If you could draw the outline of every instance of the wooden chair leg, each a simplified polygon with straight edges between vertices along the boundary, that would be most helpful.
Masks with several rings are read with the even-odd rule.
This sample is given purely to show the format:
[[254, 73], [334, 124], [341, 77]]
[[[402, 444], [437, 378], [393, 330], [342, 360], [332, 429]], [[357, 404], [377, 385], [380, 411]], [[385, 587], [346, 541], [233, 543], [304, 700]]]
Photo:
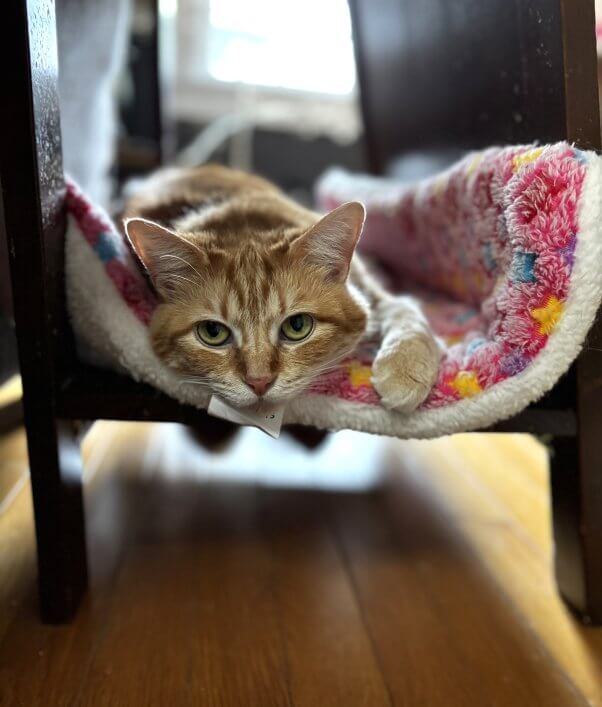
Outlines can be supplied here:
[[572, 437], [558, 437], [553, 439], [550, 451], [550, 469], [555, 550], [555, 571], [560, 592], [569, 605], [588, 623], [602, 624], [602, 468], [595, 463], [595, 455], [585, 448], [584, 440]]
[[49, 418], [42, 424], [28, 427], [28, 443], [37, 543], [39, 593], [42, 620], [48, 623], [61, 623], [69, 621], [74, 614], [80, 599], [87, 586], [87, 560], [82, 485], [82, 467], [79, 444], [71, 423]]

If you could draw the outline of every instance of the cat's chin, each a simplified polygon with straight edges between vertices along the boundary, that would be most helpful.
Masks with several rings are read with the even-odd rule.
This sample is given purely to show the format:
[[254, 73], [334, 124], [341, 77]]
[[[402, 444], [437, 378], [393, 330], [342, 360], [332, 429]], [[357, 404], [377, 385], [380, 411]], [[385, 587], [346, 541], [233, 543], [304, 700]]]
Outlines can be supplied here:
[[265, 395], [260, 397], [251, 393], [248, 395], [226, 395], [217, 392], [215, 393], [229, 404], [234, 407], [243, 409], [255, 406], [261, 403], [265, 403], [271, 405], [285, 405], [302, 392], [301, 390], [298, 391], [270, 391]]
[[279, 395], [273, 396], [268, 395], [264, 396], [255, 396], [251, 399], [247, 399], [231, 398], [225, 397], [226, 402], [232, 406], [241, 409], [254, 407], [262, 403], [273, 405], [283, 405], [290, 401], [295, 396], [285, 396]]

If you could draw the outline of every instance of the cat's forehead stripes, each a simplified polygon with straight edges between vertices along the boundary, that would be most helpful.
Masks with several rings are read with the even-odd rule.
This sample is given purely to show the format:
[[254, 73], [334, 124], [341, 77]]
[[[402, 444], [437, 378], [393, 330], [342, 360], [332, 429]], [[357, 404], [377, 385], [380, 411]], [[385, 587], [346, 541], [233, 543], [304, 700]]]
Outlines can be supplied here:
[[284, 313], [287, 305], [285, 274], [270, 259], [270, 252], [265, 249], [248, 245], [238, 251], [227, 255], [222, 263], [220, 277], [216, 273], [211, 287], [212, 293], [212, 304], [225, 320], [250, 325], [256, 325]]

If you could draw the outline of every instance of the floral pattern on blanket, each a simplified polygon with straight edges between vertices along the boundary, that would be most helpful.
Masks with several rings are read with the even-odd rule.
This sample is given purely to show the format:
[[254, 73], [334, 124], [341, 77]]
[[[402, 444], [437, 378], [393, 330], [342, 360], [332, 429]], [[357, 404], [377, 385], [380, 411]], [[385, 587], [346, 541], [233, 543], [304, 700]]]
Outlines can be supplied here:
[[[578, 207], [584, 179], [587, 155], [565, 144], [542, 147], [495, 148], [469, 155], [443, 174], [410, 187], [379, 179], [382, 189], [371, 188], [365, 201], [368, 215], [360, 245], [363, 252], [390, 265], [399, 290], [416, 290], [433, 329], [441, 336], [446, 345], [437, 381], [423, 407], [434, 408], [476, 395], [499, 382], [522, 372], [538, 355], [561, 320], [570, 285], [578, 232]], [[346, 177], [344, 191], [319, 193], [320, 204], [327, 210], [356, 197], [362, 200], [362, 187], [355, 191], [353, 177]], [[360, 382], [343, 396], [378, 404], [376, 391], [368, 392], [369, 378], [367, 372]], [[334, 375], [332, 387], [320, 383], [320, 392], [339, 396], [340, 382]], [[357, 361], [367, 370], [370, 356], [359, 356]], [[344, 363], [349, 371], [357, 364], [353, 361]]]

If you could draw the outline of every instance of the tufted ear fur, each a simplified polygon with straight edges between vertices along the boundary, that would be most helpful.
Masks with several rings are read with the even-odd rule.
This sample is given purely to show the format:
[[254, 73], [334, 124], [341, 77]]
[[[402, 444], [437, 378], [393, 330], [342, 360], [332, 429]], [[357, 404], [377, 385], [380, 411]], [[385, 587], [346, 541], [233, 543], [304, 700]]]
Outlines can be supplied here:
[[192, 281], [198, 281], [197, 267], [201, 259], [201, 250], [178, 234], [152, 221], [141, 218], [131, 218], [124, 221], [125, 230], [133, 249], [148, 273], [154, 286], [160, 295], [167, 299], [173, 294], [179, 282], [183, 280]]
[[360, 202], [348, 202], [338, 207], [326, 215], [298, 239], [295, 243], [295, 248], [300, 249], [307, 260], [328, 270], [328, 276], [331, 281], [344, 282], [348, 275], [351, 259], [360, 236], [365, 218], [365, 208]]

